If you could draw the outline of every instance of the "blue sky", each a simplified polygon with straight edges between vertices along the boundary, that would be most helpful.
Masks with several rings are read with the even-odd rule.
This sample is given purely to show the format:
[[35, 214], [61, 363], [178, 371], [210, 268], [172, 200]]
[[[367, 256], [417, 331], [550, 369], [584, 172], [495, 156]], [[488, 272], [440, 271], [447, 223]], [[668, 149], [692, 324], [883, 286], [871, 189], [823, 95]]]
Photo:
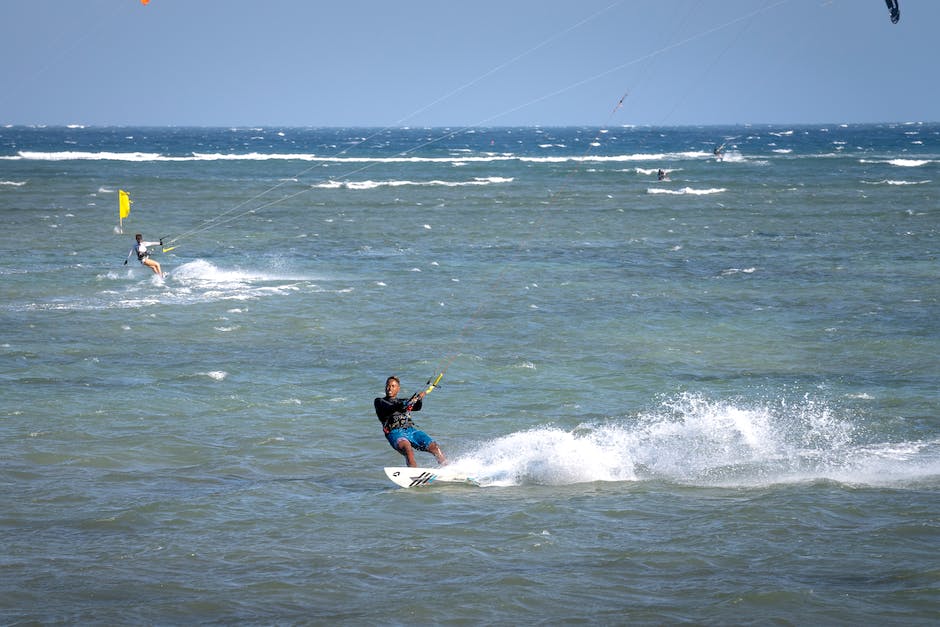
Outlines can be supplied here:
[[[884, 0], [398, 0], [149, 0], [2, 0], [0, 8], [0, 124], [30, 124], [250, 126], [361, 126], [654, 125], [940, 121], [940, 85], [937, 64], [940, 54], [940, 1], [900, 0], [901, 21], [891, 25]], [[623, 107], [612, 113], [624, 93]]]

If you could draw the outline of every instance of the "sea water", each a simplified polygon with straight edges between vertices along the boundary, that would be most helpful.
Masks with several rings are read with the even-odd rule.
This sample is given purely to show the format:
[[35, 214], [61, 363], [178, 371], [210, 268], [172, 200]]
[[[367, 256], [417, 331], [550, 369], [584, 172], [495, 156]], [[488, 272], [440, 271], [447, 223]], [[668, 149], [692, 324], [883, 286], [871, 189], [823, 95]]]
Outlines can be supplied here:
[[[297, 623], [391, 624], [734, 623], [936, 624], [940, 614], [940, 125], [912, 124], [662, 128], [297, 129], [293, 128], [0, 128], [0, 537], [0, 622], [88, 624]], [[442, 371], [443, 379], [413, 418], [439, 442], [454, 466], [482, 484], [402, 490], [387, 481], [381, 467], [403, 462], [384, 440], [371, 403], [394, 373], [409, 395]], [[127, 255], [136, 232], [175, 249], [154, 255], [168, 275], [160, 278]], [[132, 211], [119, 227], [117, 195], [129, 192]]]

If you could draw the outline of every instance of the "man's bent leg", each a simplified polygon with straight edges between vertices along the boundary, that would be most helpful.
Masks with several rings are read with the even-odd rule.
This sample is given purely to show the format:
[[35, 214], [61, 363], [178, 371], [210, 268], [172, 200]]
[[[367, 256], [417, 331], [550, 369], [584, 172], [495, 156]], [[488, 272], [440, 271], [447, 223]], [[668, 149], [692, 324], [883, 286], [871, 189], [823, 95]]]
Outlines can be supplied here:
[[404, 438], [400, 438], [396, 443], [397, 450], [405, 456], [409, 467], [417, 467], [417, 462], [416, 464], [413, 447], [410, 442]]
[[428, 451], [432, 453], [435, 457], [440, 465], [446, 465], [447, 461], [443, 453], [440, 448], [436, 442], [432, 442], [428, 447]]

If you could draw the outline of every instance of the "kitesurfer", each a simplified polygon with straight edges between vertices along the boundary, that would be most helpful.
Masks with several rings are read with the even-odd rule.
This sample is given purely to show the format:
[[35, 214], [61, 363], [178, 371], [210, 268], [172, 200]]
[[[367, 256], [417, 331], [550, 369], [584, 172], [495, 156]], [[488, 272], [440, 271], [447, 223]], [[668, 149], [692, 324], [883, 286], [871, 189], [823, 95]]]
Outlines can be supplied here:
[[138, 233], [135, 236], [135, 242], [124, 261], [124, 265], [127, 265], [127, 261], [132, 254], [136, 254], [138, 260], [143, 265], [149, 267], [156, 275], [163, 276], [161, 265], [155, 260], [150, 257], [150, 253], [148, 247], [162, 245], [162, 242], [153, 242], [143, 241], [142, 234]]
[[659, 181], [662, 181], [667, 180], [667, 176], [666, 172], [662, 169], [659, 169], [657, 173], [657, 177]]
[[427, 391], [420, 391], [407, 401], [397, 398], [400, 388], [400, 379], [391, 375], [385, 382], [385, 397], [375, 398], [374, 403], [375, 412], [382, 425], [386, 438], [390, 445], [405, 457], [409, 467], [417, 467], [414, 453], [415, 449], [433, 454], [441, 466], [447, 463], [445, 456], [438, 445], [428, 434], [416, 428], [410, 416], [410, 411], [419, 411], [422, 407], [422, 401]]

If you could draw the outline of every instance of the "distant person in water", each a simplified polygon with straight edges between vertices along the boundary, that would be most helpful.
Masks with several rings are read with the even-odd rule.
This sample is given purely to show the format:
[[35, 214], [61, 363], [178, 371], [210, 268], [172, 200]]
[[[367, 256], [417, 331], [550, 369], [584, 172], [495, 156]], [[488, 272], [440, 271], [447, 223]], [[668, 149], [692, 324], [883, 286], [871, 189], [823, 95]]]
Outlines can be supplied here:
[[713, 153], [716, 159], [721, 160], [723, 159], [723, 154], [724, 144], [715, 147], [713, 151]]
[[382, 425], [386, 438], [390, 445], [405, 457], [409, 467], [417, 467], [414, 452], [416, 450], [429, 452], [434, 455], [440, 465], [445, 465], [447, 461], [439, 446], [424, 432], [416, 428], [409, 412], [421, 410], [425, 391], [419, 392], [407, 401], [397, 398], [400, 388], [400, 382], [397, 376], [389, 376], [386, 382], [384, 397], [375, 398], [374, 403], [375, 412]]
[[668, 180], [666, 172], [662, 169], [659, 169], [657, 173], [657, 177], [659, 181], [661, 181]]
[[162, 245], [162, 242], [151, 242], [143, 241], [142, 234], [138, 233], [135, 236], [135, 242], [124, 261], [125, 266], [132, 254], [136, 254], [138, 260], [143, 265], [149, 267], [156, 275], [163, 276], [161, 265], [155, 260], [150, 257], [150, 253], [148, 247], [152, 247]]

